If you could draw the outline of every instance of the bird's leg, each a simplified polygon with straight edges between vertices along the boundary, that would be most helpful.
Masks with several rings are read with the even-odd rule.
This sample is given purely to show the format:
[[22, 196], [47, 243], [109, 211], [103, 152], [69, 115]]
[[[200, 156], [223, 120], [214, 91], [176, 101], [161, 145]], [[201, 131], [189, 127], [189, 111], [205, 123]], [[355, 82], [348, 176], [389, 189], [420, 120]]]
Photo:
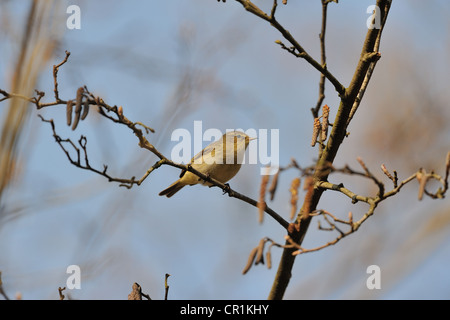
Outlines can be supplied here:
[[223, 188], [223, 195], [226, 193], [228, 193], [229, 196], [231, 196], [230, 192], [231, 188], [229, 184], [227, 183], [223, 184], [225, 185], [225, 188]]

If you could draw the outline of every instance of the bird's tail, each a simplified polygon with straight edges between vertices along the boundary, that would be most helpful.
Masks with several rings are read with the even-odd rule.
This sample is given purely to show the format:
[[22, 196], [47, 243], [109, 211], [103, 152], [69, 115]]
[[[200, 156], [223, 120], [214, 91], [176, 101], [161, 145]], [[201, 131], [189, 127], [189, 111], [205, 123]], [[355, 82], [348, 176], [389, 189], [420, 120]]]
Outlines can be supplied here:
[[178, 181], [177, 181], [170, 185], [170, 186], [159, 193], [159, 196], [166, 196], [169, 198], [175, 194], [177, 192], [184, 187], [184, 184], [183, 184]]

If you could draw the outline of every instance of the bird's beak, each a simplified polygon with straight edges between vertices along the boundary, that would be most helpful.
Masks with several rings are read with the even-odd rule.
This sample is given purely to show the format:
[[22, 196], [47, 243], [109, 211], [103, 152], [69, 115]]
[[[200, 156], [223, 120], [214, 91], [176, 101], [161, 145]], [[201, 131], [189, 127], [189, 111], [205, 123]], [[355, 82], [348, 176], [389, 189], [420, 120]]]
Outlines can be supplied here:
[[256, 140], [258, 138], [256, 137], [252, 138], [249, 138], [249, 141]]

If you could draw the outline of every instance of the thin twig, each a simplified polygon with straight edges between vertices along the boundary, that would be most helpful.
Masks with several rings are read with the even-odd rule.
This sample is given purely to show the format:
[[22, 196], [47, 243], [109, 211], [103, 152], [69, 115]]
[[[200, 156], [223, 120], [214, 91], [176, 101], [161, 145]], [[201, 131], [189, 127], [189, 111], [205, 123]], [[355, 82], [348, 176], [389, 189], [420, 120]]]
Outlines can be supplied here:
[[152, 300], [151, 299], [149, 295], [142, 292], [142, 288], [136, 281], [132, 286], [132, 291], [128, 296], [128, 300], [142, 300], [142, 297], [144, 297], [148, 300]]
[[0, 270], [0, 294], [6, 299], [4, 300], [9, 300], [9, 298], [3, 288], [2, 276], [2, 272]]

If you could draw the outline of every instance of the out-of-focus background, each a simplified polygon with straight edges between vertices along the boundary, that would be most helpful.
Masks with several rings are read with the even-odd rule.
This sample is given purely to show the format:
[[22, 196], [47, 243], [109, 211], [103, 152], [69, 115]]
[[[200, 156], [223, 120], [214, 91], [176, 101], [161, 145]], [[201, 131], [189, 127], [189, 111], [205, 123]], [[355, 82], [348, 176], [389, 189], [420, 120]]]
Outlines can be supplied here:
[[[85, 134], [91, 165], [101, 168], [107, 163], [110, 174], [127, 178], [142, 176], [157, 158], [138, 147], [136, 137], [123, 126], [116, 126], [92, 111], [73, 133], [65, 124], [65, 107], [59, 106], [39, 110], [19, 100], [0, 102], [1, 127], [0, 264], [4, 291], [13, 299], [58, 299], [58, 288], [66, 285], [68, 265], [81, 267], [81, 288], [63, 292], [74, 299], [126, 299], [135, 281], [154, 299], [164, 299], [164, 275], [169, 272], [169, 299], [267, 299], [281, 251], [272, 248], [273, 267], [255, 266], [245, 275], [241, 274], [250, 251], [265, 235], [283, 244], [284, 230], [268, 217], [259, 225], [257, 208], [226, 196], [217, 188], [187, 187], [170, 199], [157, 195], [178, 177], [180, 170], [170, 167], [159, 168], [140, 186], [129, 190], [70, 164], [52, 137], [51, 128], [36, 115], [55, 120], [57, 133], [75, 141]], [[128, 119], [143, 122], [157, 131], [147, 138], [169, 157], [172, 147], [171, 132], [179, 127], [192, 131], [194, 120], [202, 120], [203, 129], [280, 129], [280, 165], [287, 165], [293, 157], [302, 167], [313, 164], [318, 151], [310, 146], [312, 121], [310, 109], [317, 102], [319, 73], [304, 61], [292, 56], [273, 42], [282, 37], [267, 23], [248, 13], [235, 1], [170, 1], [37, 1], [31, 14], [32, 1], [0, 1], [0, 89], [32, 96], [35, 88], [46, 93], [44, 101], [53, 101], [52, 66], [62, 61], [66, 49], [72, 54], [59, 73], [59, 91], [62, 99], [74, 99], [77, 88], [84, 85], [111, 105], [121, 105]], [[396, 169], [403, 180], [421, 167], [443, 174], [445, 157], [450, 145], [449, 107], [450, 5], [449, 1], [394, 0], [381, 43], [381, 57], [360, 109], [349, 128], [350, 133], [339, 153], [335, 165], [358, 167], [356, 159], [359, 155], [376, 175], [392, 186], [379, 169], [383, 162], [391, 171]], [[383, 202], [361, 229], [331, 248], [297, 257], [285, 299], [450, 299], [450, 203], [445, 200], [417, 199], [418, 183], [412, 182], [400, 194]], [[327, 67], [344, 85], [348, 85], [355, 69], [366, 31], [367, 7], [375, 1], [342, 1], [328, 5]], [[288, 6], [278, 5], [277, 18], [314, 58], [320, 61], [319, 40], [322, 4], [318, 1], [288, 1]], [[258, 199], [260, 178], [260, 165], [245, 165], [230, 184], [235, 190]], [[350, 210], [357, 219], [367, 209], [363, 204], [352, 205], [346, 198], [327, 192], [318, 206], [345, 218]], [[298, 174], [292, 169], [281, 174], [276, 199], [268, 204], [288, 220], [290, 209], [290, 181]], [[374, 194], [374, 186], [361, 178], [336, 176], [330, 178], [361, 194]], [[338, 234], [317, 230], [314, 220], [303, 244], [307, 249], [327, 242]], [[376, 264], [381, 268], [381, 290], [368, 290], [366, 267]], [[77, 4], [81, 11], [81, 30], [66, 28], [68, 5]], [[339, 99], [328, 82], [325, 101], [334, 117]], [[254, 1], [268, 12], [271, 1]]]

